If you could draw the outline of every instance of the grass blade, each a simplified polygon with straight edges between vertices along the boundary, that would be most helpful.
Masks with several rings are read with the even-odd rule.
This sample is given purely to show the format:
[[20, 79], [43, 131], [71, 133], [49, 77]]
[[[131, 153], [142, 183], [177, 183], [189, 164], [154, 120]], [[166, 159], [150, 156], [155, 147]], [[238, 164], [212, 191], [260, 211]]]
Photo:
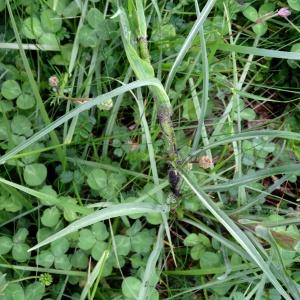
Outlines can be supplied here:
[[182, 178], [195, 194], [198, 198], [198, 199], [211, 213], [228, 231], [235, 239], [245, 250], [252, 259], [261, 269], [280, 294], [287, 300], [293, 300], [287, 293], [277, 279], [275, 274], [271, 271], [268, 265], [251, 242], [249, 239], [241, 229], [211, 200], [208, 195], [201, 190], [196, 183], [193, 182], [185, 172], [183, 169], [177, 169], [181, 174]]
[[160, 213], [165, 214], [168, 210], [167, 206], [150, 204], [151, 203], [127, 203], [125, 204], [119, 204], [111, 206], [95, 212], [72, 223], [60, 231], [56, 233], [51, 236], [30, 249], [27, 251], [33, 251], [56, 240], [80, 229], [96, 223], [102, 221], [112, 218], [138, 213]]
[[172, 66], [167, 78], [165, 86], [166, 91], [170, 90], [171, 85], [176, 73], [177, 69], [181, 63], [190, 47], [191, 47], [193, 41], [199, 30], [205, 21], [208, 15], [212, 9], [216, 1], [217, 0], [208, 0], [197, 20], [194, 24], [190, 32], [180, 50]]
[[134, 89], [139, 87], [151, 85], [149, 86], [153, 86], [160, 87], [161, 83], [155, 79], [150, 79], [148, 80], [138, 80], [124, 86], [117, 88], [112, 91], [105, 94], [99, 96], [93, 99], [88, 102], [81, 105], [70, 111], [45, 127], [45, 128], [41, 130], [19, 145], [8, 152], [0, 158], [0, 164], [4, 164], [8, 160], [18, 153], [37, 141], [49, 133], [51, 133], [53, 130], [79, 114], [84, 111], [88, 110], [96, 105], [101, 104], [107, 100], [111, 98], [115, 97], [123, 93]]

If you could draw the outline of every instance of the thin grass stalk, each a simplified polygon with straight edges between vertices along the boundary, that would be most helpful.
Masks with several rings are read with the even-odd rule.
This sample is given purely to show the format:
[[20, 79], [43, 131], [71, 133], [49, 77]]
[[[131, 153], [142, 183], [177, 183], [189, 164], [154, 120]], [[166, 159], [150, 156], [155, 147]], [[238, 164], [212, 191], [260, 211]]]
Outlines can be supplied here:
[[[109, 251], [107, 250], [105, 250], [98, 261], [92, 272], [88, 277], [85, 285], [80, 296], [80, 300], [85, 300], [91, 288], [97, 279], [102, 274], [104, 267], [109, 255]], [[94, 297], [95, 296], [90, 297], [93, 299]]]
[[155, 273], [156, 265], [163, 248], [163, 244], [164, 232], [165, 229], [163, 224], [161, 224], [159, 228], [157, 236], [156, 243], [147, 261], [147, 263], [142, 280], [142, 284], [138, 295], [137, 300], [144, 300], [149, 299], [149, 283], [151, 276]]
[[185, 163], [189, 161], [195, 157], [196, 156], [210, 148], [210, 149], [215, 147], [229, 143], [233, 141], [249, 139], [259, 137], [280, 138], [291, 140], [300, 141], [300, 134], [295, 132], [276, 130], [261, 130], [257, 131], [249, 131], [238, 133], [233, 136], [229, 135], [229, 137], [227, 137], [219, 141], [214, 142], [210, 142], [210, 144], [209, 145], [197, 150], [189, 155], [185, 160]]
[[[200, 44], [202, 61], [202, 74], [203, 78], [202, 93], [202, 98], [200, 106], [201, 110], [200, 109], [200, 114], [198, 117], [198, 124], [195, 136], [193, 142], [192, 147], [192, 151], [196, 150], [199, 144], [201, 136], [202, 130], [203, 125], [204, 127], [204, 122], [207, 109], [207, 105], [209, 96], [208, 97], [209, 89], [209, 66], [206, 46], [206, 42], [204, 34], [203, 25], [201, 25], [199, 29]], [[200, 18], [200, 10], [198, 2], [195, 0], [195, 4], [197, 16], [197, 18]]]
[[24, 271], [35, 272], [46, 273], [62, 275], [75, 276], [82, 277], [86, 277], [87, 275], [87, 273], [82, 271], [64, 270], [54, 269], [48, 268], [34, 267], [19, 265], [4, 264], [0, 264], [0, 268], [6, 269], [10, 269]]
[[174, 78], [177, 70], [179, 66], [183, 60], [186, 54], [190, 48], [195, 37], [199, 31], [199, 29], [204, 23], [208, 15], [212, 9], [216, 1], [217, 0], [208, 0], [197, 20], [194, 24], [190, 32], [180, 50], [172, 66], [167, 78], [165, 85], [165, 90], [168, 92], [170, 88]]
[[[156, 163], [155, 157], [155, 153], [151, 136], [145, 114], [145, 107], [143, 101], [141, 90], [141, 88], [137, 89], [137, 99], [136, 99], [139, 111], [143, 129], [147, 146], [149, 157], [151, 169], [153, 177], [153, 181], [156, 186], [158, 186], [160, 182], [159, 181], [158, 173]], [[160, 199], [161, 201], [162, 203], [162, 199]]]

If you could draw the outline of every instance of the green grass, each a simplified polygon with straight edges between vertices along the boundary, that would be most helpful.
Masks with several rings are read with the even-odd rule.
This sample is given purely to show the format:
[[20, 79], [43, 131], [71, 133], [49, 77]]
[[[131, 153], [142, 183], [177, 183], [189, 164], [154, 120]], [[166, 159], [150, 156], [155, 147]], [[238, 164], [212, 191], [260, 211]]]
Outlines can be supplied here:
[[[300, 242], [298, 202], [300, 126], [298, 95], [300, 86], [299, 6], [293, 2], [263, 1], [163, 1], [157, 0], [101, 1], [0, 1], [2, 39], [0, 45], [0, 187], [0, 299], [27, 299], [150, 300], [167, 299], [242, 300], [300, 299], [298, 270]], [[289, 5], [292, 13], [287, 19], [276, 15], [279, 8]]]

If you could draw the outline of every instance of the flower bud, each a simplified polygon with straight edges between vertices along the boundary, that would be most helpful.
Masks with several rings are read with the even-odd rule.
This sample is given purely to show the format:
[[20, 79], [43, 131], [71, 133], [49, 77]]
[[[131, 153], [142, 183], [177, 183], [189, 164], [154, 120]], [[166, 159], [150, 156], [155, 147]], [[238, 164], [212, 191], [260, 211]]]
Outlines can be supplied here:
[[50, 77], [49, 80], [49, 85], [53, 88], [58, 88], [59, 84], [59, 78], [58, 80], [57, 76], [54, 75]]
[[277, 13], [277, 16], [283, 17], [285, 18], [291, 15], [291, 11], [286, 7], [279, 9]]

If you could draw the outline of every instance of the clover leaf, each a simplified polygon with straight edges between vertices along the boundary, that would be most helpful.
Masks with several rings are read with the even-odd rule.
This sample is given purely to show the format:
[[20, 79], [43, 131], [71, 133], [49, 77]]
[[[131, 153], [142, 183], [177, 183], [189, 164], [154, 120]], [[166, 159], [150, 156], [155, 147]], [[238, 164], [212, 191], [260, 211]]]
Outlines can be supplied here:
[[50, 249], [46, 250], [43, 250], [37, 255], [36, 259], [36, 263], [46, 268], [50, 268], [53, 264], [53, 262], [56, 269], [70, 270], [72, 267], [71, 263], [68, 256], [66, 254], [70, 246], [68, 241], [67, 238], [62, 238], [62, 239], [55, 241], [51, 243]]
[[28, 252], [29, 248], [30, 248], [29, 245], [26, 244], [25, 241], [29, 233], [27, 229], [23, 228], [20, 228], [13, 237], [12, 257], [17, 261], [19, 262], [23, 262], [27, 261], [30, 257], [30, 252]]
[[43, 164], [37, 163], [32, 163], [34, 164], [27, 165], [24, 169], [23, 175], [24, 177], [25, 182], [30, 186], [38, 186], [42, 184], [45, 180], [47, 176], [47, 169]]
[[41, 19], [41, 25], [44, 31], [47, 32], [51, 33], [55, 33], [61, 29], [62, 25], [62, 18], [59, 17], [53, 10], [47, 9], [48, 10], [43, 10], [40, 17]]
[[88, 175], [87, 182], [90, 187], [95, 190], [101, 190], [106, 188], [107, 186], [107, 175], [105, 171], [100, 169], [93, 169]]
[[84, 229], [80, 230], [79, 235], [78, 243], [78, 247], [83, 250], [89, 250], [93, 248], [96, 244], [97, 241], [103, 241], [107, 239], [109, 235], [107, 230], [105, 224], [101, 222], [99, 222], [92, 225], [91, 230], [89, 229]]
[[130, 299], [134, 299], [137, 297], [142, 284], [140, 280], [136, 278], [131, 276], [124, 279], [122, 283], [122, 292], [124, 296], [130, 298]]
[[3, 255], [9, 253], [13, 245], [12, 239], [10, 238], [5, 236], [1, 236], [0, 239], [0, 255]]
[[88, 264], [88, 258], [87, 254], [83, 251], [82, 250], [78, 250], [72, 255], [71, 259], [71, 263], [73, 267], [79, 269], [83, 269], [87, 268]]
[[27, 286], [26, 285], [25, 292], [25, 299], [36, 300], [40, 300], [43, 298], [45, 291], [45, 285], [42, 283], [37, 281], [37, 282], [32, 283]]
[[35, 98], [30, 94], [23, 93], [19, 95], [16, 102], [18, 108], [22, 109], [23, 110], [27, 110], [33, 108], [35, 104]]
[[52, 208], [47, 208], [43, 213], [42, 218], [41, 216], [41, 221], [44, 226], [50, 227], [54, 227], [58, 222], [60, 218], [61, 214], [61, 212], [55, 207], [50, 207]]
[[14, 80], [7, 80], [2, 84], [1, 91], [2, 96], [7, 99], [10, 100], [17, 98], [22, 92], [20, 87], [18, 83]]

